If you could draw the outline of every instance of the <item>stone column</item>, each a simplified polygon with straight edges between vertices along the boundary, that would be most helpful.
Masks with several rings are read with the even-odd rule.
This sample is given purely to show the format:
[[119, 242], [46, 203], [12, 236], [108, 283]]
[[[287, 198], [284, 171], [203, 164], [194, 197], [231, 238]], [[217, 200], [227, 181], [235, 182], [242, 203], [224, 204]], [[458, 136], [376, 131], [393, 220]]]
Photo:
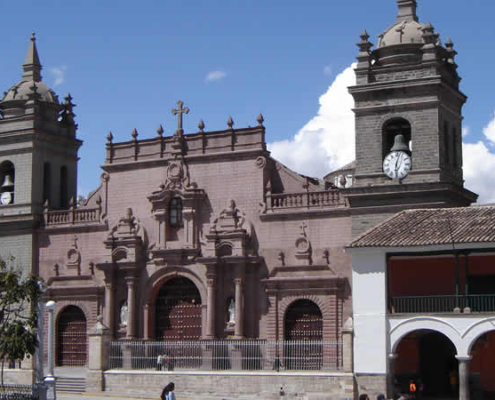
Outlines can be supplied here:
[[207, 339], [214, 339], [215, 337], [216, 308], [216, 298], [215, 294], [216, 288], [216, 274], [212, 273], [208, 273], [207, 276], [207, 320], [206, 335]]
[[238, 277], [234, 279], [235, 285], [235, 327], [234, 336], [236, 339], [240, 339], [244, 337], [244, 309], [243, 305], [244, 301], [244, 295], [243, 290], [244, 282], [243, 278]]
[[103, 325], [101, 316], [98, 316], [94, 332], [88, 335], [89, 349], [88, 371], [86, 381], [86, 387], [88, 392], [102, 392], [104, 388], [104, 371], [109, 367], [108, 363], [109, 359], [109, 343], [111, 339], [110, 331], [107, 327]]
[[469, 375], [469, 363], [471, 359], [471, 356], [455, 356], [458, 361], [459, 373], [459, 400], [470, 400]]
[[146, 303], [143, 308], [143, 314], [144, 330], [143, 334], [144, 340], [149, 340], [151, 339], [150, 330], [150, 311], [151, 305], [150, 303]]
[[388, 394], [387, 398], [395, 398], [395, 386], [394, 382], [395, 378], [395, 361], [398, 355], [393, 353], [389, 353], [391, 354], [388, 354], [388, 361], [387, 382], [387, 394]]
[[105, 271], [105, 314], [104, 321], [109, 330], [112, 337], [115, 333], [114, 314], [114, 290], [113, 277], [111, 273]]
[[136, 316], [137, 312], [136, 307], [136, 287], [137, 279], [133, 276], [129, 277], [126, 277], [127, 291], [128, 314], [127, 327], [127, 339], [135, 339], [137, 335], [136, 334]]
[[353, 372], [353, 320], [350, 316], [344, 325], [342, 332], [343, 348], [342, 354], [343, 360], [343, 372]]

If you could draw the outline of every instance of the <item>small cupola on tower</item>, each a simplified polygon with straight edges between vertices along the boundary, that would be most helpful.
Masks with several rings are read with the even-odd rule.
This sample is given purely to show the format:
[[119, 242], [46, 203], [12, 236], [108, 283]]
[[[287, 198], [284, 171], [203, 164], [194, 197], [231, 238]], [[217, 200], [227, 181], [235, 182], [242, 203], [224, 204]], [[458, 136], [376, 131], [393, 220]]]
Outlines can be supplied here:
[[57, 95], [42, 81], [41, 72], [42, 68], [36, 45], [36, 40], [35, 35], [33, 32], [24, 62], [22, 66], [23, 70], [21, 81], [12, 86], [4, 95], [0, 103], [0, 112], [4, 118], [19, 117], [31, 114], [36, 114], [38, 118], [50, 121], [57, 121], [59, 113], [62, 108], [59, 103]]

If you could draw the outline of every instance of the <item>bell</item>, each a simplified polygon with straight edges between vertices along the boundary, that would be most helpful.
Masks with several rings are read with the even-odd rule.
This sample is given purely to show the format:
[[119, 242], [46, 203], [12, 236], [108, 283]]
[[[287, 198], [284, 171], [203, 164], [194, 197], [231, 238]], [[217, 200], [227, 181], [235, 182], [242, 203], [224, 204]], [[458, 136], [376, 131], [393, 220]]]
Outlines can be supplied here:
[[2, 183], [2, 188], [7, 187], [13, 186], [14, 184], [14, 183], [10, 174], [6, 174], [4, 180], [3, 185]]
[[396, 135], [394, 140], [394, 144], [390, 151], [409, 151], [409, 147], [406, 142], [405, 139], [405, 137], [401, 134], [397, 134], [399, 135]]

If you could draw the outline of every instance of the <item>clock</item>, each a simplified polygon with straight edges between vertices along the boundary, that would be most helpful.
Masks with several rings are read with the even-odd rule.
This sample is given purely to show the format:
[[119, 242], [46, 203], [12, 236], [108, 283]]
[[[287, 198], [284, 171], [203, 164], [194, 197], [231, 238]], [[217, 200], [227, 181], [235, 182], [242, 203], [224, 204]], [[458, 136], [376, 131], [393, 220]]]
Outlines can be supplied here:
[[406, 152], [400, 151], [391, 151], [385, 158], [383, 162], [383, 171], [389, 178], [394, 179], [402, 179], [406, 177], [410, 171], [412, 165], [411, 158]]
[[12, 193], [10, 192], [3, 192], [0, 196], [0, 202], [2, 205], [6, 205], [11, 203], [12, 201]]

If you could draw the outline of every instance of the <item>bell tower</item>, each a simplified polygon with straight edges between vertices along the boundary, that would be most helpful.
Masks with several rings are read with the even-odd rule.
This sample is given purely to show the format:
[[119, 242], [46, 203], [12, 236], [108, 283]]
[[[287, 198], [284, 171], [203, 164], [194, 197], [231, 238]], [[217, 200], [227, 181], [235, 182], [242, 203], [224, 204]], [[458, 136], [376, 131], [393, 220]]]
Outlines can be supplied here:
[[21, 80], [5, 92], [0, 102], [0, 215], [36, 215], [42, 213], [44, 204], [48, 202], [51, 208], [68, 208], [71, 197], [75, 199], [77, 188], [77, 153], [82, 142], [76, 138], [77, 126], [74, 121], [73, 105], [71, 96], [67, 95], [63, 102], [59, 102], [58, 96], [42, 81], [41, 71], [42, 69], [36, 45], [36, 39], [33, 32], [24, 62]]
[[398, 12], [396, 23], [380, 35], [375, 50], [365, 30], [360, 36], [358, 62], [356, 69], [356, 85], [348, 89], [355, 99], [356, 159], [355, 186], [349, 190], [348, 198], [351, 206], [357, 214], [370, 216], [360, 218], [362, 223], [353, 224], [354, 233], [358, 234], [392, 213], [406, 208], [464, 206], [476, 201], [477, 195], [463, 188], [462, 155], [462, 107], [467, 98], [459, 89], [460, 78], [457, 72], [454, 46], [450, 38], [444, 45], [430, 23], [419, 23], [416, 0], [397, 0]]

